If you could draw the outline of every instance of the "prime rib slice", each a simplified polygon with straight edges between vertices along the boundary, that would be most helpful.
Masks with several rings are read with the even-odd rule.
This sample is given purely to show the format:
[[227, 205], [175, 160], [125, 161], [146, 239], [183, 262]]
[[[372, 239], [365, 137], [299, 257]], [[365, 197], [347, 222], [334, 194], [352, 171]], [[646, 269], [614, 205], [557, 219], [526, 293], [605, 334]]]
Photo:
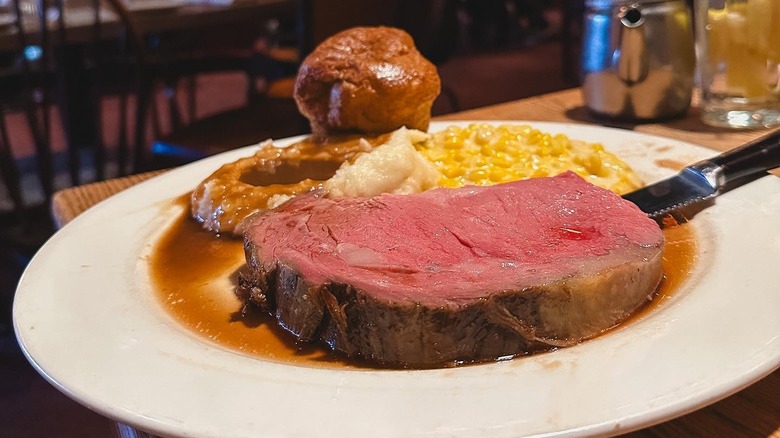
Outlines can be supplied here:
[[238, 295], [271, 311], [281, 326], [302, 341], [321, 339], [335, 350], [381, 364], [406, 367], [430, 367], [489, 360], [575, 344], [617, 325], [652, 298], [663, 276], [661, 264], [664, 238], [658, 225], [630, 203], [611, 192], [592, 185], [571, 172], [556, 177], [526, 180], [487, 187], [470, 186], [458, 189], [436, 189], [414, 195], [382, 195], [370, 198], [329, 198], [313, 194], [298, 197], [272, 211], [253, 217], [245, 232], [245, 249], [248, 268], [242, 279]]

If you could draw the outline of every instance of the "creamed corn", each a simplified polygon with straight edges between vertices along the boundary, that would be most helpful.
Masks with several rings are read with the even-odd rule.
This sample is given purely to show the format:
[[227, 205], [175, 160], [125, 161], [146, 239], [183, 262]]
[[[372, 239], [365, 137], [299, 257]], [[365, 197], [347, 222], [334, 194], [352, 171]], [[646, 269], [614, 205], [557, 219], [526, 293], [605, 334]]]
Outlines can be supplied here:
[[566, 135], [546, 133], [527, 125], [495, 125], [484, 123], [476, 123], [464, 127], [452, 126], [432, 134], [428, 140], [416, 145], [417, 149], [441, 171], [439, 185], [445, 187], [458, 187], [466, 185], [487, 185], [523, 179], [556, 175], [569, 170], [574, 172], [593, 184], [623, 194], [639, 188], [642, 182], [627, 164], [608, 151], [599, 143], [590, 143], [569, 139]]

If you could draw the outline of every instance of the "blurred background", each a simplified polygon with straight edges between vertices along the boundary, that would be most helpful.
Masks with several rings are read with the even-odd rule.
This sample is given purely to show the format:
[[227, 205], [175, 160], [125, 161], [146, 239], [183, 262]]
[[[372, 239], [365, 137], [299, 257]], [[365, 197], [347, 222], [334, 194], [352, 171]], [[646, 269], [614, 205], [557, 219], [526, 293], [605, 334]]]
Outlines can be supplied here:
[[327, 0], [0, 0], [0, 185], [0, 436], [19, 437], [102, 437], [116, 434], [112, 423], [62, 395], [33, 371], [16, 344], [11, 321], [13, 294], [21, 273], [35, 252], [55, 230], [48, 208], [56, 190], [94, 181], [179, 165], [211, 154], [272, 138], [308, 133], [308, 124], [297, 112], [291, 93], [299, 61], [328, 35], [354, 25], [391, 25], [404, 28], [413, 36], [419, 49], [438, 67], [443, 89], [433, 108], [434, 116], [490, 105], [577, 86], [578, 47], [584, 0], [431, 0], [427, 1]]

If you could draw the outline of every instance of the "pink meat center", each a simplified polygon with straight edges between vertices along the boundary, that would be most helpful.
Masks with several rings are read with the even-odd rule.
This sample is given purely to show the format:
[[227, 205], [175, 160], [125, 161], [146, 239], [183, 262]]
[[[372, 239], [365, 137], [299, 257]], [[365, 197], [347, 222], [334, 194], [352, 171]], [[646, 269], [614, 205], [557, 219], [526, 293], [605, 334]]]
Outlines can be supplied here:
[[439, 189], [416, 195], [384, 195], [373, 198], [353, 199], [299, 198], [252, 224], [249, 232], [259, 244], [260, 259], [270, 264], [278, 261], [296, 270], [311, 284], [344, 283], [379, 294], [388, 301], [411, 301], [428, 304], [469, 300], [489, 292], [516, 290], [580, 275], [590, 275], [643, 257], [642, 252], [658, 246], [664, 240], [660, 228], [632, 204], [569, 173], [557, 177], [528, 180], [488, 187], [470, 187], [459, 189]]

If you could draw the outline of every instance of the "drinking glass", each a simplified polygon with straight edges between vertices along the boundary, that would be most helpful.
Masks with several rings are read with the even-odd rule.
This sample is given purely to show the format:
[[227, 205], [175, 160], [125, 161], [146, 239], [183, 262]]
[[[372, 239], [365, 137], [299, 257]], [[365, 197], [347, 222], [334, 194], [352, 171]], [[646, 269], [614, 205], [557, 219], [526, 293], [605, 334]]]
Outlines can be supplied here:
[[780, 6], [780, 0], [695, 0], [695, 20], [699, 78], [701, 89], [702, 120], [709, 125], [736, 128], [754, 128], [769, 127], [780, 124]]

